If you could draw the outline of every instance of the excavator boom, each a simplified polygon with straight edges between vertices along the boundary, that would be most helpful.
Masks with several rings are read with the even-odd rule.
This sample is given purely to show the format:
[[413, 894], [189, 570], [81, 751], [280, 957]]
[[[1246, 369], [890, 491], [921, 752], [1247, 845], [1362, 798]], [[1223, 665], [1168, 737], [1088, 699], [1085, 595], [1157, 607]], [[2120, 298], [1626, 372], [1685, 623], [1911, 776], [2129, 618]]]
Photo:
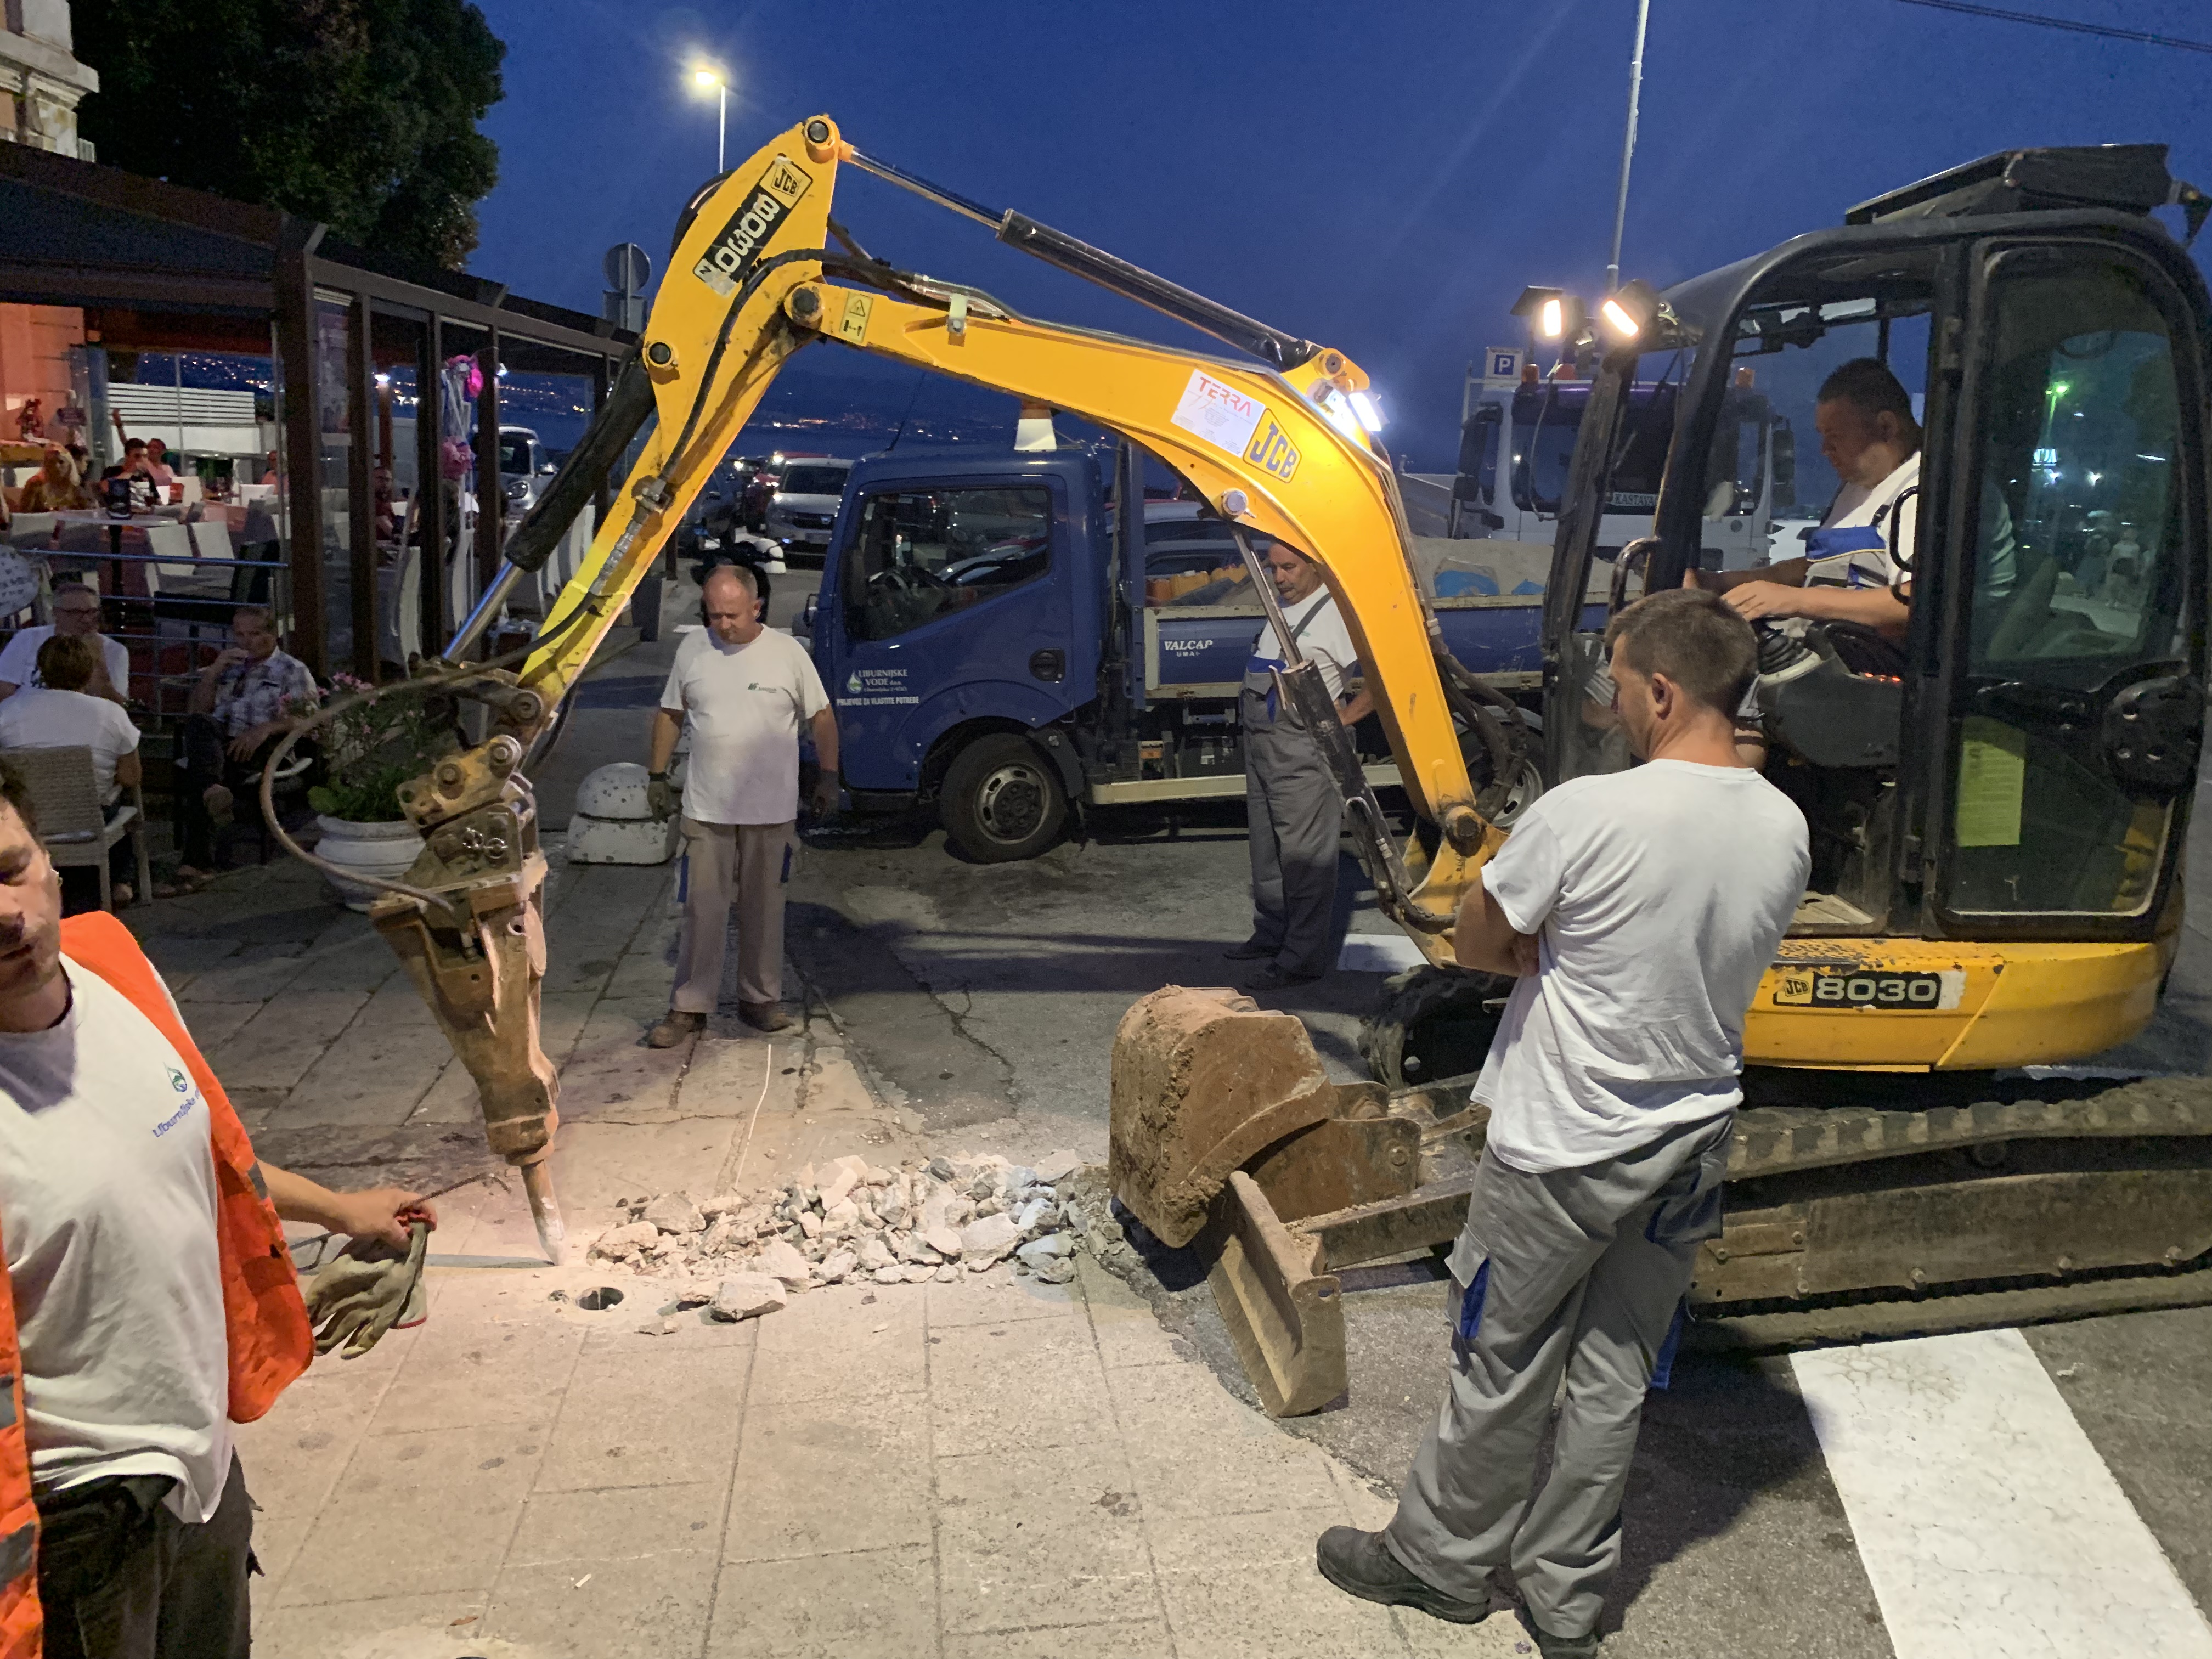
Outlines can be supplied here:
[[[794, 126], [707, 188], [688, 208], [640, 349], [570, 460], [510, 540], [506, 567], [447, 649], [440, 682], [491, 706], [492, 733], [399, 792], [426, 849], [404, 884], [392, 884], [372, 912], [478, 1084], [490, 1146], [522, 1168], [547, 1249], [557, 1259], [560, 1230], [544, 1163], [557, 1123], [556, 1079], [538, 1043], [544, 865], [524, 763], [667, 540], [791, 355], [817, 340], [869, 352], [1064, 410], [1121, 434], [1177, 470], [1234, 528], [1248, 568], [1270, 617], [1281, 618], [1251, 536], [1286, 542], [1317, 561], [1353, 636], [1408, 797], [1437, 836], [1396, 845], [1316, 669], [1289, 646], [1283, 689], [1323, 745], [1383, 910], [1404, 925], [1432, 962], [1447, 964], [1457, 902], [1503, 836], [1478, 811], [1430, 612], [1415, 580], [1395, 479], [1353, 413], [1367, 377], [1343, 354], [1276, 331], [1014, 212], [996, 213], [853, 150], [826, 116]], [[1261, 360], [1257, 366], [1028, 319], [977, 289], [902, 271], [861, 253], [830, 217], [837, 173], [848, 162], [992, 227], [1004, 241], [1218, 337]], [[463, 666], [521, 575], [543, 565], [614, 459], [642, 434], [642, 444], [583, 562], [516, 669]]]

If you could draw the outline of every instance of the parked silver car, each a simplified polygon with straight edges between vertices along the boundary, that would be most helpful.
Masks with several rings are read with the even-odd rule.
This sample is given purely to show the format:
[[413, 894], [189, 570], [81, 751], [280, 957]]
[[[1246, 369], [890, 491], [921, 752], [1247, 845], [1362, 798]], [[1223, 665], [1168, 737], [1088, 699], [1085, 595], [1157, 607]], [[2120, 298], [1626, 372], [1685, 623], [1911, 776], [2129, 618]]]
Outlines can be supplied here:
[[791, 461], [785, 466], [778, 489], [769, 499], [765, 515], [766, 535], [788, 551], [820, 556], [825, 556], [830, 534], [853, 463], [848, 460], [826, 459]]

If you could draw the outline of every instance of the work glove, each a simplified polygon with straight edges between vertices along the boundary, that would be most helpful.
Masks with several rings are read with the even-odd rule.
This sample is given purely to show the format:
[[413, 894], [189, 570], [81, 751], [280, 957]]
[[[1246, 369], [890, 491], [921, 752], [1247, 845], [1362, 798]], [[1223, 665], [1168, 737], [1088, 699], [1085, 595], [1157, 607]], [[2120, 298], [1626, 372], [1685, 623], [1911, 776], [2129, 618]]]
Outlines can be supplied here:
[[647, 786], [648, 811], [655, 819], [665, 820], [675, 815], [678, 809], [678, 793], [665, 773], [649, 776]]
[[308, 1277], [302, 1287], [319, 1355], [343, 1346], [344, 1358], [364, 1355], [390, 1328], [421, 1323], [427, 1316], [427, 1299], [422, 1281], [429, 1226], [419, 1220], [410, 1224], [410, 1247], [403, 1254], [376, 1240], [355, 1237], [340, 1253]]

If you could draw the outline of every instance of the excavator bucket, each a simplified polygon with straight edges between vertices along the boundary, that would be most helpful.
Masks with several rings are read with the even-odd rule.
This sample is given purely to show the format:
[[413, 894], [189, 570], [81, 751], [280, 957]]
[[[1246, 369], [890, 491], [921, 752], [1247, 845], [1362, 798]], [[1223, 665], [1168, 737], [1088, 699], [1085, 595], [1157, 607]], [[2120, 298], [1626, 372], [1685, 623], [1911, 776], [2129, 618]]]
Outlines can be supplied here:
[[1231, 1173], [1284, 1136], [1331, 1115], [1338, 1097], [1301, 1023], [1292, 1015], [1261, 1012], [1252, 1000], [1231, 989], [1170, 986], [1138, 1001], [1119, 1023], [1112, 1055], [1109, 1174], [1114, 1191], [1146, 1226], [1170, 1247], [1188, 1244], [1200, 1233]]
[[1278, 1417], [1314, 1412], [1346, 1391], [1348, 1376], [1337, 1267], [1422, 1249], [1456, 1234], [1465, 1211], [1474, 1149], [1486, 1114], [1473, 1108], [1440, 1117], [1426, 1094], [1387, 1095], [1379, 1085], [1331, 1083], [1299, 1020], [1266, 1012], [1233, 991], [1170, 987], [1138, 1002], [1120, 1024], [1114, 1051], [1109, 1174], [1116, 1196], [1167, 1244], [1197, 1243], [1225, 1328], [1265, 1410]]

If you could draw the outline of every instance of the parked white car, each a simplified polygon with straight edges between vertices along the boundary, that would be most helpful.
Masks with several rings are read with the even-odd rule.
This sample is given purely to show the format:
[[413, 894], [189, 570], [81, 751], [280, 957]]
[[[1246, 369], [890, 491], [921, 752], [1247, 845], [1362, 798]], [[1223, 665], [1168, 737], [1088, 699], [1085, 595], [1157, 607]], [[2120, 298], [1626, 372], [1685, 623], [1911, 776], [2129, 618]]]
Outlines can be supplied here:
[[765, 515], [766, 535], [788, 551], [824, 556], [853, 462], [848, 459], [796, 459], [786, 465], [779, 487], [769, 501]]

